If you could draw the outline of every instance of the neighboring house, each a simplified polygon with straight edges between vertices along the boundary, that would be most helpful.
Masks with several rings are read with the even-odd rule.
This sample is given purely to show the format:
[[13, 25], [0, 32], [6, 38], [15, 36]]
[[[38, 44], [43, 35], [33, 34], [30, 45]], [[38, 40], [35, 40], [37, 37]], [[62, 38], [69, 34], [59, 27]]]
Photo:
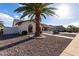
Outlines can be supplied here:
[[57, 31], [61, 32], [65, 31], [65, 27], [61, 26], [63, 25], [58, 26], [54, 26], [50, 25], [42, 24], [43, 28], [43, 31]]
[[54, 26], [53, 31], [64, 32], [65, 30], [65, 26], [64, 28], [61, 24], [60, 26]]
[[42, 23], [43, 29], [43, 31], [52, 31], [53, 27], [54, 26], [43, 24]]

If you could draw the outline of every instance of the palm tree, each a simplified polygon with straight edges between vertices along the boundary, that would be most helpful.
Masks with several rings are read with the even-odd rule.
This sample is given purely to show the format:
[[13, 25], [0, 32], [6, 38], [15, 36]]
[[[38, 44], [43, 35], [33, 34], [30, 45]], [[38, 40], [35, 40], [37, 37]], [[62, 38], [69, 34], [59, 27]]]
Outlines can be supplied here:
[[36, 24], [36, 29], [35, 36], [40, 36], [40, 30], [41, 32], [40, 25], [41, 17], [44, 17], [46, 20], [46, 14], [47, 16], [52, 15], [50, 16], [56, 15], [54, 11], [55, 10], [57, 9], [55, 8], [51, 7], [47, 7], [52, 4], [51, 3], [20, 3], [22, 6], [16, 9], [15, 12], [19, 13], [22, 12], [23, 13], [21, 17], [19, 18], [22, 18], [26, 16], [30, 17], [32, 20], [33, 18]]

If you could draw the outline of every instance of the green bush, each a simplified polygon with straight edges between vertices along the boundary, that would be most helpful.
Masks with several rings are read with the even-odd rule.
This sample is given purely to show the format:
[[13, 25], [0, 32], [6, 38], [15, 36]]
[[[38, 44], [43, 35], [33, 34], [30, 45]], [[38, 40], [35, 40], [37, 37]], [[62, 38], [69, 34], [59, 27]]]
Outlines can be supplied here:
[[27, 35], [27, 31], [22, 31], [22, 35]]
[[3, 31], [0, 31], [0, 35], [3, 35]]

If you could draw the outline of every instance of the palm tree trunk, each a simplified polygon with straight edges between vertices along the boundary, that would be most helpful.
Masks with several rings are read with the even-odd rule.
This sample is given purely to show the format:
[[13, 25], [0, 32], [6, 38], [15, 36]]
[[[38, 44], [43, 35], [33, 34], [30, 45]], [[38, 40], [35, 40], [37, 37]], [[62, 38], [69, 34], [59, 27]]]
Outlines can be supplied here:
[[40, 13], [37, 9], [36, 11], [35, 17], [36, 29], [35, 36], [38, 37], [36, 36], [40, 36], [40, 30], [41, 32], [40, 25]]

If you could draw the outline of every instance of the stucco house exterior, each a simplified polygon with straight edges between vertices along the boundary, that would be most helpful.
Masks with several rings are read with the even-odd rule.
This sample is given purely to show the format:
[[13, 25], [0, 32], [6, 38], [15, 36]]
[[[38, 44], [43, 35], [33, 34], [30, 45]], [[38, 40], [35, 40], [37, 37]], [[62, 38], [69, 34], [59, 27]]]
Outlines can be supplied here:
[[44, 32], [45, 31], [53, 31], [64, 32], [65, 31], [65, 27], [61, 25], [55, 26], [50, 25], [42, 24]]
[[[14, 20], [13, 24], [13, 28], [14, 27], [18, 28], [18, 31], [21, 35], [22, 31], [27, 31], [29, 33], [35, 33], [36, 31], [36, 25], [34, 21], [26, 20], [25, 21], [19, 20], [21, 21]], [[42, 30], [42, 26], [40, 24], [41, 32]]]
[[54, 26], [50, 25], [42, 24], [43, 30], [44, 31], [52, 31], [53, 27]]
[[53, 26], [53, 31], [64, 32], [65, 31], [65, 27], [64, 27], [61, 25], [57, 26]]
[[35, 33], [36, 29], [34, 28], [36, 27], [35, 22], [27, 20], [28, 21], [22, 21], [18, 22], [15, 24], [14, 24], [18, 29], [19, 33], [22, 33], [22, 31], [27, 31], [29, 33]]

